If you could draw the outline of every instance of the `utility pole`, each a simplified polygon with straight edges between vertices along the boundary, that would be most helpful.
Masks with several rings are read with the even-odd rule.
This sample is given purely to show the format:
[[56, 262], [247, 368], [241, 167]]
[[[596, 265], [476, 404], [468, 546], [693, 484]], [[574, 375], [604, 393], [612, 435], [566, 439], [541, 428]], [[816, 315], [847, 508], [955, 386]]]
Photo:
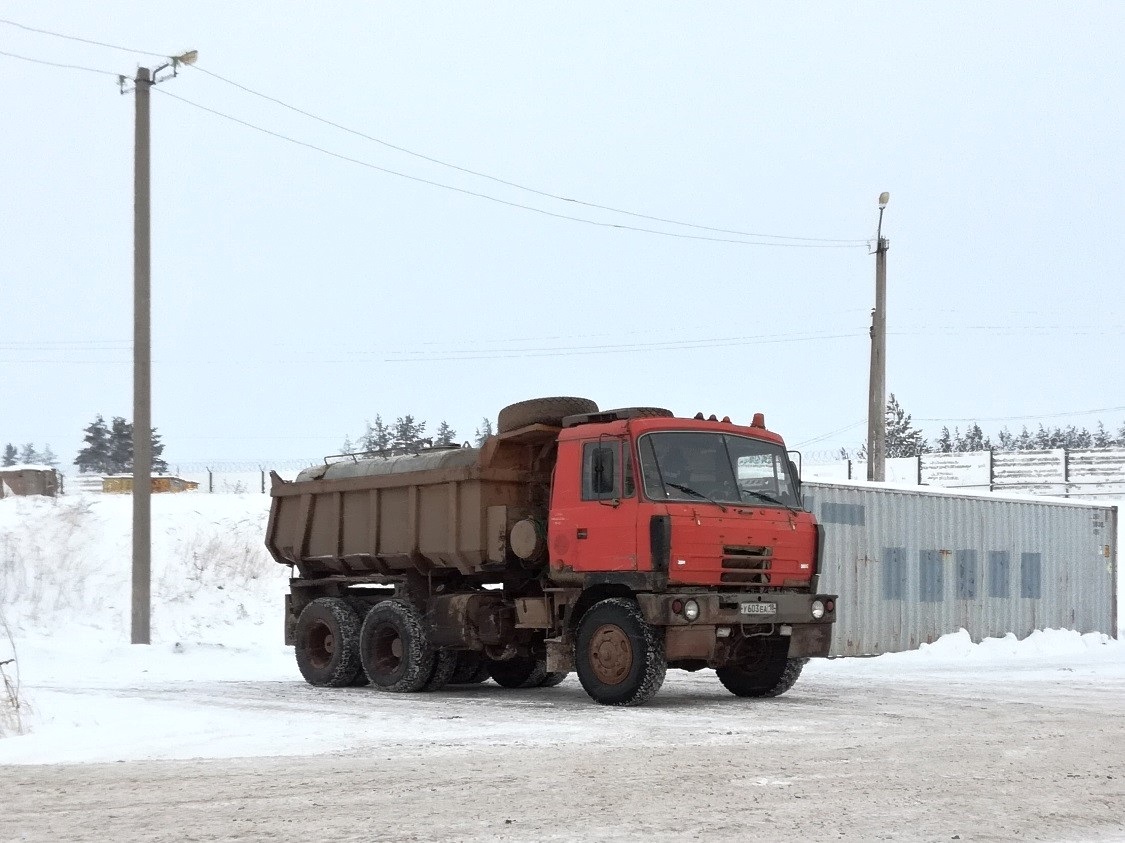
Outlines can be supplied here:
[[134, 212], [134, 320], [133, 473], [132, 486], [133, 508], [133, 532], [131, 644], [150, 644], [151, 532], [151, 330], [150, 169], [150, 91], [155, 76], [146, 68], [138, 68], [134, 87], [136, 112], [135, 135]]
[[[133, 500], [131, 632], [131, 644], [150, 644], [151, 590], [151, 479], [152, 459], [151, 388], [151, 291], [150, 110], [150, 88], [162, 79], [156, 75], [170, 66], [174, 77], [180, 65], [195, 63], [197, 51], [189, 51], [152, 70], [138, 67], [132, 90], [135, 95], [134, 227], [133, 456], [132, 496]], [[121, 94], [126, 93], [126, 77], [119, 76]]]
[[885, 419], [886, 363], [886, 253], [890, 243], [881, 236], [881, 225], [884, 211], [889, 201], [889, 192], [883, 192], [879, 198], [879, 218], [876, 249], [876, 286], [875, 307], [872, 312], [871, 339], [871, 356], [869, 386], [868, 432], [867, 449], [867, 480], [885, 481], [886, 423]]

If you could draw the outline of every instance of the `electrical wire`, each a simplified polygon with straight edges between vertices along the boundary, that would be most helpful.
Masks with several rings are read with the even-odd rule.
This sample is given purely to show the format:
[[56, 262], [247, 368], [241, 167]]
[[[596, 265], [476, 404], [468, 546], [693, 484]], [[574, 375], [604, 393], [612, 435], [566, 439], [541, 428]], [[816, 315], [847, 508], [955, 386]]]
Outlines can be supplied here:
[[55, 62], [21, 55], [5, 51], [0, 51], [0, 55], [33, 63], [60, 68], [78, 70], [101, 74], [119, 78], [121, 74], [101, 69], [77, 65]]
[[856, 246], [869, 244], [870, 239], [819, 238], [758, 233], [696, 224], [673, 219], [650, 215], [573, 198], [538, 189], [439, 159], [390, 142], [312, 113], [269, 95], [257, 91], [195, 64], [188, 66], [191, 70], [203, 73], [252, 95], [276, 104], [293, 112], [353, 135], [428, 162], [554, 200], [652, 221], [719, 233], [750, 237]]
[[554, 218], [577, 222], [599, 227], [645, 233], [673, 238], [724, 243], [749, 246], [804, 248], [857, 248], [856, 245], [809, 243], [761, 242], [686, 234], [615, 223], [604, 222], [550, 211], [532, 206], [506, 200], [480, 192], [454, 186], [383, 167], [366, 161], [341, 154], [327, 149], [257, 125], [169, 92], [154, 86], [152, 90], [201, 110], [270, 136], [329, 156], [343, 161], [415, 182], [490, 201], [506, 206], [521, 209]]
[[[780, 243], [775, 245], [820, 244], [824, 247], [856, 247], [870, 244], [870, 238], [819, 238], [749, 232], [703, 225], [637, 212], [573, 198], [538, 189], [426, 155], [346, 126], [290, 104], [280, 99], [257, 91], [198, 65], [185, 66], [313, 120], [419, 159], [536, 195], [562, 202], [646, 220], [716, 233], [773, 240], [793, 241], [797, 243]], [[31, 32], [129, 53], [165, 58], [167, 54], [130, 48], [26, 25], [7, 19], [0, 19], [0, 23]], [[698, 239], [715, 239], [719, 242], [741, 242], [709, 238]], [[642, 228], [632, 228], [638, 231], [650, 231]], [[615, 226], [622, 229], [630, 226]], [[528, 207], [510, 203], [518, 207]]]
[[6, 19], [0, 19], [0, 24], [12, 26], [27, 31], [95, 46], [99, 46], [124, 52], [164, 58], [168, 58], [166, 54], [128, 48], [108, 43], [60, 33], [49, 30], [33, 27], [14, 21]]
[[866, 424], [866, 419], [862, 419], [858, 421], [824, 434], [819, 435], [795, 444], [793, 447], [798, 448], [805, 445], [818, 443], [834, 436], [852, 429], [861, 425]]

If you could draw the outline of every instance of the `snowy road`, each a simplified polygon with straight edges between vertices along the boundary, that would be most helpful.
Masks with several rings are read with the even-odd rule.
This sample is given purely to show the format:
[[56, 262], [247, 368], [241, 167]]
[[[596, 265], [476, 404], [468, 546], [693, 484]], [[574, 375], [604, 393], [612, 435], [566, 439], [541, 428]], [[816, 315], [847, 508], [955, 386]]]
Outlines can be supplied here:
[[[0, 768], [0, 789], [5, 795], [0, 840], [114, 839], [201, 840], [277, 838], [315, 840], [428, 839], [754, 839], [1051, 840], [1125, 840], [1125, 674], [1056, 663], [968, 671], [904, 662], [900, 676], [874, 660], [815, 663], [790, 694], [776, 700], [742, 701], [728, 695], [709, 674], [674, 674], [651, 706], [622, 710], [593, 706], [573, 677], [556, 689], [509, 691], [490, 685], [426, 695], [393, 696], [363, 690], [315, 690], [295, 681], [172, 682], [49, 692], [81, 701], [95, 694], [108, 711], [114, 698], [129, 711], [180, 709], [219, 739], [237, 722], [229, 740], [273, 741], [274, 757], [41, 766], [25, 764]], [[181, 746], [151, 747], [158, 758], [192, 753], [193, 736], [180, 729]], [[140, 737], [121, 732], [123, 757], [135, 757], [135, 737], [155, 739], [140, 718]]]

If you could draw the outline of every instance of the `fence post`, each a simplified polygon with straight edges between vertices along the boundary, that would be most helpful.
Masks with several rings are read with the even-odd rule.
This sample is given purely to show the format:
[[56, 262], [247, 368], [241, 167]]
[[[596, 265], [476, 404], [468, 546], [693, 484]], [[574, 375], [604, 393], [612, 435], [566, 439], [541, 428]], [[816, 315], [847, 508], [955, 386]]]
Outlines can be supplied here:
[[213, 493], [213, 471], [209, 468], [207, 469], [208, 477], [208, 492]]
[[261, 493], [265, 494], [266, 490], [265, 477], [265, 469], [260, 467], [261, 489]]
[[1065, 448], [1062, 449], [1063, 453], [1063, 469], [1064, 497], [1068, 498], [1070, 490], [1069, 487], [1069, 449]]
[[990, 492], [994, 491], [994, 482], [995, 478], [994, 467], [994, 453], [992, 448], [989, 448], [988, 453], [988, 474], [989, 490]]
[[850, 480], [852, 479], [852, 461], [850, 458], [846, 460], [847, 464], [847, 479]]
[[921, 454], [916, 456], [916, 485], [921, 486], [922, 484], [922, 458]]

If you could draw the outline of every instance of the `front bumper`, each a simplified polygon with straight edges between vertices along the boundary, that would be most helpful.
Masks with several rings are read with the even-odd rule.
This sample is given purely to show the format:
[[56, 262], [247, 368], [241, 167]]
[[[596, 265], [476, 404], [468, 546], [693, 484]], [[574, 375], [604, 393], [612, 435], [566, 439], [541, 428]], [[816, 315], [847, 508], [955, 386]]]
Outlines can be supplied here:
[[[641, 610], [648, 623], [665, 629], [665, 648], [668, 661], [703, 661], [716, 667], [735, 657], [739, 643], [753, 637], [789, 638], [788, 658], [826, 657], [830, 653], [832, 625], [835, 621], [836, 595], [796, 593], [725, 593], [685, 591], [681, 592], [637, 595]], [[684, 616], [683, 607], [691, 599], [700, 607], [698, 616], [691, 622]], [[821, 618], [815, 618], [812, 611], [814, 601], [819, 601], [827, 609]]]

